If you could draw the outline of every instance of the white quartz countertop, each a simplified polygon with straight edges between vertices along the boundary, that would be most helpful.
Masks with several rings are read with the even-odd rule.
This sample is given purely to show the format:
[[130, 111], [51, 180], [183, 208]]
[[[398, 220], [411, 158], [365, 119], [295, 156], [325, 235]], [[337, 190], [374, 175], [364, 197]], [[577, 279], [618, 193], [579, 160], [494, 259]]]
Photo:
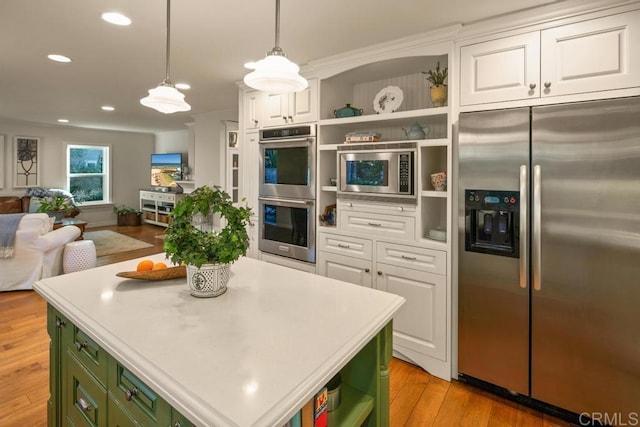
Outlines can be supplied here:
[[[404, 302], [402, 297], [248, 258], [242, 258], [231, 266], [231, 276], [226, 293], [219, 297], [202, 299], [191, 296], [185, 279], [149, 282], [115, 277], [116, 272], [134, 271], [139, 259], [46, 279], [36, 283], [34, 287], [46, 300], [175, 408], [199, 426], [281, 426], [386, 325]], [[148, 258], [158, 261], [164, 260], [164, 253]]]

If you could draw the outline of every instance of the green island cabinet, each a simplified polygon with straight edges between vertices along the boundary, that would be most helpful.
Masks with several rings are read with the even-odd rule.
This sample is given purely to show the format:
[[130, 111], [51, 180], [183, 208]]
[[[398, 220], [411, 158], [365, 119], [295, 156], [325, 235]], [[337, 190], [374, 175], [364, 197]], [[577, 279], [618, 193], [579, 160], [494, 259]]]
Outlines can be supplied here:
[[[158, 426], [183, 427], [195, 425], [164, 401], [160, 396], [96, 344], [92, 339], [49, 304], [47, 326], [50, 339], [50, 398], [48, 404], [48, 425], [52, 427], [63, 426]], [[342, 381], [340, 406], [328, 414], [329, 426], [387, 426], [389, 422], [389, 364], [392, 354], [392, 323], [390, 322], [355, 355], [340, 371]]]
[[[234, 264], [227, 292], [221, 297], [204, 299], [191, 297], [184, 278], [145, 283], [119, 278], [117, 272], [134, 270], [140, 258], [46, 279], [34, 283], [34, 288], [48, 303], [47, 327], [50, 338], [50, 399], [48, 407], [49, 426], [150, 426], [281, 427], [301, 416], [301, 427], [310, 426], [309, 403], [337, 373], [341, 378], [341, 404], [328, 414], [329, 426], [389, 426], [389, 365], [392, 355], [393, 317], [405, 301], [402, 297], [242, 256]], [[164, 253], [148, 257], [155, 262], [164, 261]]]

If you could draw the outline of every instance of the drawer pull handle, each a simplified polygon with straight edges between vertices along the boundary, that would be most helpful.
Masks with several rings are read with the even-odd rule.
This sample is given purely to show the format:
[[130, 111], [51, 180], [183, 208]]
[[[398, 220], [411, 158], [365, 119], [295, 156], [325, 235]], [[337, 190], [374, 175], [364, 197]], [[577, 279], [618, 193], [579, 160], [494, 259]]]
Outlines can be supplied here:
[[416, 260], [416, 257], [407, 256], [405, 255], [401, 255], [401, 257], [402, 259], [411, 260], [413, 261]]
[[379, 223], [373, 223], [369, 222], [368, 225], [375, 227], [379, 227], [382, 225]]
[[92, 408], [85, 399], [81, 398], [78, 398], [77, 403], [81, 410], [85, 412], [87, 412], [91, 411]]
[[348, 244], [344, 244], [338, 243], [337, 246], [341, 248], [348, 248], [351, 246]]
[[77, 351], [81, 351], [88, 346], [86, 342], [84, 343], [76, 342], [75, 344]]
[[135, 387], [134, 388], [125, 392], [125, 398], [127, 401], [131, 401], [132, 398], [138, 394], [139, 390]]
[[63, 320], [58, 319], [57, 321], [56, 319], [56, 327], [59, 328], [66, 327], [66, 322]]

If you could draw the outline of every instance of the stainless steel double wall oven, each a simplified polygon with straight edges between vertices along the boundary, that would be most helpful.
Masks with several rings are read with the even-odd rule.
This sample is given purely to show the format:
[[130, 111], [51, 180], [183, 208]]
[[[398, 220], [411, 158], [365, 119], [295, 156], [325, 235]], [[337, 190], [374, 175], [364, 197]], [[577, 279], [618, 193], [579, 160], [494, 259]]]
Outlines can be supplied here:
[[315, 205], [316, 147], [316, 125], [301, 125], [283, 128], [265, 129], [260, 131], [260, 142], [259, 229], [259, 250], [315, 264], [315, 223], [316, 209]]

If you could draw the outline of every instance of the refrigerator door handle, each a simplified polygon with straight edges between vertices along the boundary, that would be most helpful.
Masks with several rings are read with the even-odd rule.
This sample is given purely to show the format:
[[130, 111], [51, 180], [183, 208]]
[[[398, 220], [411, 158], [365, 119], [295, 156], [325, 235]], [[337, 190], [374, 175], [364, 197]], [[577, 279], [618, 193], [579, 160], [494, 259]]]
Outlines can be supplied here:
[[533, 278], [533, 286], [534, 290], [539, 291], [541, 290], [541, 213], [541, 170], [540, 165], [534, 165], [533, 184], [533, 234], [532, 250]]
[[520, 165], [520, 214], [519, 223], [520, 245], [520, 258], [519, 269], [520, 287], [526, 289], [528, 285], [528, 235], [527, 225], [528, 211], [528, 180], [527, 165]]

